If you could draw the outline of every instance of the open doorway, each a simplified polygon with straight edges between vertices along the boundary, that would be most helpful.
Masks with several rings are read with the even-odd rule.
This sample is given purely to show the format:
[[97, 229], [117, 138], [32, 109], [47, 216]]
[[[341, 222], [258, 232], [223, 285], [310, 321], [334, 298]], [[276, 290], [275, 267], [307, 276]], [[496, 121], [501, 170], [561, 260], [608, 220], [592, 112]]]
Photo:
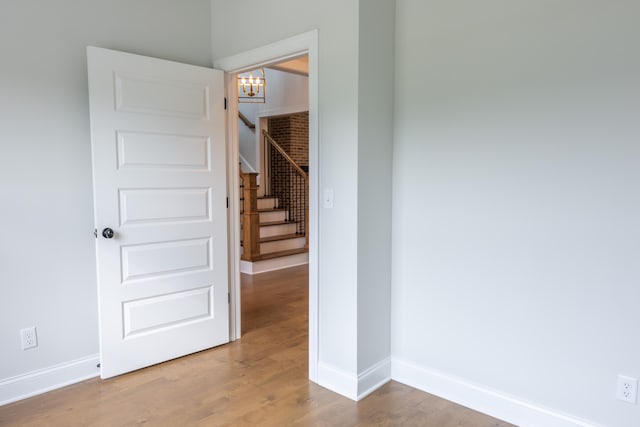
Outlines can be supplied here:
[[[230, 295], [231, 328], [230, 335], [232, 340], [241, 338], [241, 328], [240, 247], [240, 163], [238, 142], [239, 138], [238, 98], [236, 78], [238, 74], [251, 70], [276, 66], [291, 59], [307, 56], [308, 60], [308, 180], [308, 287], [308, 332], [309, 379], [317, 382], [318, 347], [318, 167], [318, 31], [314, 30], [281, 41], [215, 61], [214, 67], [227, 72], [228, 122], [228, 159], [229, 231]], [[291, 111], [275, 111], [273, 115], [281, 115]], [[271, 86], [267, 80], [268, 92]]]
[[[299, 276], [301, 269], [293, 267], [308, 266], [309, 228], [309, 125], [308, 54], [242, 73], [235, 76], [238, 87], [238, 128], [239, 186], [240, 234], [239, 238], [240, 254], [241, 312], [243, 317], [252, 318], [252, 310], [275, 310], [274, 306], [266, 303], [262, 306], [253, 301], [249, 304], [243, 302], [248, 296], [247, 292], [255, 293], [254, 284], [278, 286], [271, 281], [288, 282], [289, 276]], [[252, 322], [243, 322], [241, 334], [250, 332]], [[278, 274], [265, 274], [277, 270]]]

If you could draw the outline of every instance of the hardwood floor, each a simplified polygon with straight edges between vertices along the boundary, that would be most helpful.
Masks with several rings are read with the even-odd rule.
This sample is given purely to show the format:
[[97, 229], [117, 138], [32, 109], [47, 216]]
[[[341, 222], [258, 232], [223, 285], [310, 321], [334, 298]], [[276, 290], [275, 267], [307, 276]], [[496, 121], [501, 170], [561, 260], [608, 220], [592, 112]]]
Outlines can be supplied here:
[[309, 382], [307, 378], [307, 268], [303, 266], [254, 276], [243, 276], [242, 291], [243, 338], [230, 344], [181, 358], [105, 381], [94, 379], [8, 405], [0, 407], [0, 426], [131, 426], [136, 425], [175, 426], [360, 426], [507, 427], [511, 425], [395, 382], [390, 382], [360, 402], [354, 402]]

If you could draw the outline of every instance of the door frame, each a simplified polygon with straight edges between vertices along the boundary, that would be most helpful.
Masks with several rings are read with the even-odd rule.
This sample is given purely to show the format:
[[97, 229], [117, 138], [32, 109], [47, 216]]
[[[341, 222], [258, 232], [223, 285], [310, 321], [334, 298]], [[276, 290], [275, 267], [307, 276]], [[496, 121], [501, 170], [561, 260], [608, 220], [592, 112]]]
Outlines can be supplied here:
[[318, 336], [318, 304], [319, 300], [318, 289], [319, 196], [319, 149], [318, 104], [318, 29], [214, 61], [214, 67], [225, 72], [225, 83], [227, 94], [227, 145], [229, 212], [228, 231], [230, 311], [230, 340], [240, 339], [241, 328], [240, 271], [239, 267], [240, 253], [239, 169], [238, 112], [237, 92], [235, 78], [236, 74], [306, 54], [309, 61], [308, 89], [309, 93], [309, 230], [309, 303], [308, 307], [309, 313], [309, 379], [317, 383], [317, 373], [319, 349]]

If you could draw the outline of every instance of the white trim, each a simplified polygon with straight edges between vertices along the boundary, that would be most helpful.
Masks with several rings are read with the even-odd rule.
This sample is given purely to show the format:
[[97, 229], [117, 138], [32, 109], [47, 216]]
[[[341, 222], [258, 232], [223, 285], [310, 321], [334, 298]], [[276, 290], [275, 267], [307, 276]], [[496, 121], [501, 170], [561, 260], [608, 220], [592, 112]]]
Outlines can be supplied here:
[[[318, 30], [316, 29], [279, 41], [253, 49], [228, 57], [219, 59], [214, 62], [214, 67], [230, 73], [239, 73], [261, 67], [266, 67], [270, 64], [298, 57], [308, 53], [312, 49], [317, 50]], [[309, 62], [309, 77], [312, 73], [312, 64]], [[308, 61], [311, 62], [310, 56]]]
[[[309, 96], [309, 175], [310, 179], [309, 196], [309, 346], [309, 380], [316, 382], [318, 377], [318, 256], [319, 224], [318, 220], [319, 192], [318, 188], [319, 182], [318, 83], [318, 30], [313, 30], [290, 38], [215, 61], [213, 66], [231, 74], [245, 71], [302, 55], [307, 53], [309, 60], [309, 78], [308, 82]], [[231, 76], [227, 74], [228, 118], [228, 134], [229, 164], [230, 226], [229, 258], [239, 259], [239, 240], [238, 171], [237, 151], [238, 137], [237, 103], [235, 85], [230, 83]], [[235, 267], [230, 276], [232, 311], [231, 323], [236, 337], [240, 337], [240, 291], [239, 268]]]
[[256, 114], [257, 118], [293, 114], [297, 113], [306, 112], [309, 110], [309, 106], [306, 104], [302, 104], [298, 105], [294, 105], [272, 108], [258, 111]]
[[100, 371], [97, 365], [99, 361], [99, 355], [93, 355], [16, 376], [0, 381], [0, 406], [40, 394], [88, 379], [99, 376]]
[[360, 400], [364, 398], [391, 380], [391, 358], [385, 358], [358, 375], [358, 394], [357, 399]]
[[239, 160], [243, 167], [243, 169], [246, 173], [247, 172], [255, 173], [256, 171], [252, 165], [239, 153], [238, 156], [239, 156]]
[[319, 362], [318, 367], [318, 384], [328, 389], [355, 401], [361, 400], [391, 380], [391, 358], [385, 358], [369, 368], [362, 373], [356, 376], [346, 371], [323, 362]]
[[318, 384], [332, 391], [355, 401], [358, 401], [358, 377], [348, 372], [323, 362], [318, 362]]
[[230, 297], [229, 312], [229, 329], [231, 342], [241, 338], [241, 302], [239, 261], [240, 257], [240, 247], [239, 243], [241, 238], [240, 223], [239, 218], [240, 214], [239, 199], [239, 151], [237, 91], [235, 89], [235, 77], [225, 72], [225, 84], [227, 95], [227, 124], [226, 128], [227, 148], [227, 191], [229, 203], [228, 216], [228, 239], [229, 293]]
[[288, 268], [296, 266], [308, 264], [308, 253], [303, 253], [288, 256], [252, 262], [240, 260], [240, 272], [251, 275]]
[[595, 423], [577, 418], [515, 397], [430, 368], [421, 366], [405, 360], [393, 357], [392, 362], [391, 376], [393, 380], [435, 395], [480, 412], [522, 427], [535, 427], [539, 426], [552, 427], [604, 427]]

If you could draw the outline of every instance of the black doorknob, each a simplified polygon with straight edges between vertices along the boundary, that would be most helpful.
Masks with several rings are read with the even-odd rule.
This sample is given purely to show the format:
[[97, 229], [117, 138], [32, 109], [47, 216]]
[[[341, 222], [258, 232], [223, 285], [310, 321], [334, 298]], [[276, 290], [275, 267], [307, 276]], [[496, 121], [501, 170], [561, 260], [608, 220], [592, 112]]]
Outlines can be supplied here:
[[114, 232], [111, 228], [105, 228], [104, 230], [103, 228], [102, 234], [104, 238], [109, 239], [113, 238], [115, 233]]

